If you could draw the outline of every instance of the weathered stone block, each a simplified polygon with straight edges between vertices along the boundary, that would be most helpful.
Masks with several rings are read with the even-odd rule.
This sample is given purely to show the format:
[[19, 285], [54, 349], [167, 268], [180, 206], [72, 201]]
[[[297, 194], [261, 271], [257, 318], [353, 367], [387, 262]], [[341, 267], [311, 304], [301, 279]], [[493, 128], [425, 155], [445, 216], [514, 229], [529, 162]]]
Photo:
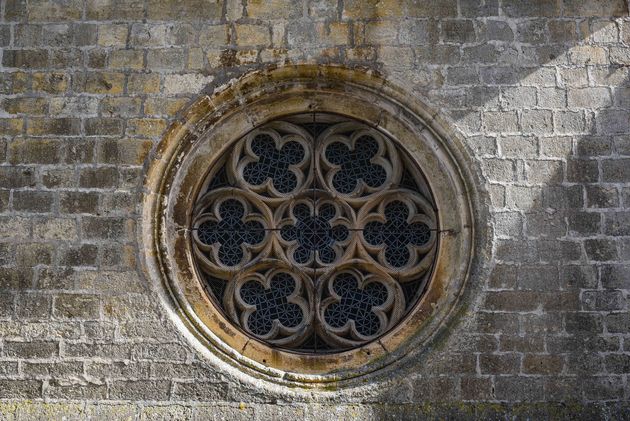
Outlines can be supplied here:
[[624, 110], [601, 110], [596, 117], [599, 132], [607, 134], [620, 134], [627, 133], [630, 129], [630, 114]]
[[433, 45], [437, 43], [438, 37], [438, 29], [437, 22], [431, 20], [419, 19], [410, 19], [402, 21], [399, 27], [399, 40], [401, 44], [410, 44], [414, 46], [423, 45], [430, 45], [434, 48], [446, 48]]
[[60, 193], [60, 211], [64, 213], [88, 213], [92, 214], [96, 213], [98, 208], [99, 194], [92, 192], [86, 192], [78, 191], [74, 192], [70, 191], [71, 192], [64, 192]]
[[26, 68], [30, 69], [35, 68], [45, 68], [48, 63], [48, 51], [44, 50], [4, 50], [2, 62], [3, 66], [8, 67]]
[[101, 379], [114, 378], [118, 378], [122, 379], [127, 378], [149, 378], [149, 363], [141, 363], [133, 362], [135, 363], [115, 362], [111, 363], [95, 362], [90, 362], [86, 368], [86, 372], [90, 375]]
[[[460, 58], [460, 49], [454, 46], [444, 45], [438, 45], [440, 46], [422, 47], [414, 48], [416, 58], [416, 62], [418, 65], [431, 64], [439, 64], [443, 65], [448, 64], [456, 64]], [[471, 73], [477, 73], [474, 69]]]
[[596, 261], [604, 261], [615, 260], [618, 256], [618, 252], [616, 243], [612, 240], [606, 239], [590, 239], [585, 241], [584, 246], [586, 253], [587, 257], [591, 260]]
[[[153, 306], [145, 296], [137, 294], [127, 294], [123, 296], [107, 297], [104, 302], [103, 307], [105, 317], [114, 320], [143, 320], [156, 319], [157, 315]], [[135, 279], [134, 273], [122, 272], [125, 276], [120, 277], [117, 279], [122, 285], [130, 282], [128, 278]], [[123, 287], [116, 287], [120, 290]], [[114, 278], [112, 275], [108, 278]]]
[[50, 398], [75, 400], [78, 399], [105, 399], [107, 396], [107, 384], [97, 384], [82, 382], [75, 384], [68, 384], [68, 382], [54, 380], [50, 382], [49, 386], [46, 390], [45, 396]]
[[463, 377], [461, 380], [461, 387], [462, 399], [468, 400], [481, 401], [493, 399], [493, 385], [490, 377]]
[[608, 64], [608, 59], [606, 51], [603, 47], [597, 46], [576, 46], [569, 51], [569, 59], [571, 64], [580, 65], [599, 65]]
[[140, 19], [144, 18], [144, 2], [137, 0], [127, 0], [123, 1], [119, 0], [89, 0], [86, 4], [86, 17], [91, 20], [117, 20]]
[[110, 47], [114, 46], [118, 47], [122, 47], [126, 45], [128, 33], [128, 26], [125, 24], [107, 24], [103, 25], [99, 25], [98, 30], [98, 36], [97, 43], [99, 46]]
[[32, 115], [39, 115], [46, 114], [48, 109], [48, 101], [43, 98], [7, 98], [2, 101], [2, 108], [9, 114], [21, 114], [28, 113]]
[[556, 375], [563, 371], [564, 360], [562, 356], [537, 354], [526, 354], [523, 359], [523, 372], [528, 374], [551, 375]]
[[114, 68], [131, 69], [142, 69], [144, 66], [144, 52], [141, 50], [137, 50], [125, 49], [123, 50], [115, 50], [110, 53], [110, 67]]
[[[164, 119], [148, 118], [142, 119], [130, 119], [127, 123], [127, 133], [129, 136], [150, 137], [157, 137], [162, 135], [167, 126], [167, 122]], [[142, 141], [136, 141], [137, 147], [142, 148], [143, 146]]]
[[570, 89], [567, 91], [568, 99], [568, 107], [585, 108], [604, 108], [612, 105], [612, 101], [610, 91], [606, 88], [585, 88], [581, 89]]
[[211, 47], [222, 47], [228, 45], [229, 33], [229, 27], [223, 24], [221, 25], [204, 25], [199, 34], [199, 45], [204, 48]]
[[577, 32], [576, 25], [574, 21], [561, 20], [552, 20], [548, 22], [549, 41], [552, 43], [562, 43], [576, 41], [577, 39]]
[[496, 62], [499, 56], [499, 51], [496, 45], [489, 44], [484, 44], [477, 46], [470, 46], [462, 48], [462, 61], [469, 63], [482, 63], [487, 64]]
[[86, 46], [95, 45], [97, 42], [97, 24], [79, 23], [75, 23], [73, 26], [73, 43], [78, 46]]
[[543, 382], [541, 378], [530, 377], [526, 378], [515, 376], [501, 376], [496, 379], [495, 384], [495, 395], [498, 400], [513, 400], [517, 395], [519, 400], [526, 401], [542, 401], [544, 396], [543, 386]]
[[602, 181], [607, 182], [625, 182], [630, 181], [630, 167], [628, 166], [630, 163], [630, 159], [607, 159], [602, 161], [601, 165], [602, 169]]
[[166, 49], [152, 49], [147, 52], [147, 68], [154, 70], [170, 70], [175, 71], [184, 69], [186, 53], [185, 50], [176, 48], [168, 48]]
[[135, 97], [112, 97], [106, 98], [99, 102], [101, 113], [110, 116], [126, 117], [139, 115], [141, 113], [142, 99]]
[[419, 378], [411, 379], [413, 390], [412, 400], [416, 402], [439, 401], [437, 402], [454, 401], [459, 400], [459, 395], [454, 377], [423, 377]]
[[97, 94], [119, 94], [123, 92], [125, 79], [124, 73], [102, 72], [90, 72], [83, 74], [79, 74], [74, 80], [73, 89], [78, 92], [83, 92]]
[[479, 365], [482, 374], [514, 374], [519, 372], [520, 368], [520, 363], [521, 357], [515, 353], [503, 353], [501, 354], [481, 354], [479, 357]]
[[628, 12], [626, 1], [618, 0], [604, 0], [596, 2], [585, 2], [578, 0], [563, 0], [564, 12], [565, 16], [576, 16], [597, 17], [620, 16], [626, 16]]
[[37, 72], [32, 74], [32, 88], [34, 92], [58, 93], [62, 93], [66, 91], [69, 85], [70, 78], [67, 74], [59, 72], [47, 73], [49, 72]]
[[630, 272], [628, 266], [623, 264], [619, 265], [603, 265], [601, 268], [601, 275], [600, 277], [603, 288], [620, 289], [627, 289], [630, 284]]
[[180, 110], [182, 110], [186, 103], [188, 103], [188, 98], [161, 98], [159, 99], [147, 99], [144, 104], [144, 110], [146, 115], [153, 116], [163, 116], [165, 117], [170, 116], [177, 115]]
[[98, 297], [80, 294], [63, 294], [55, 297], [53, 305], [53, 317], [64, 319], [66, 318], [73, 319], [100, 319], [100, 301]]
[[68, 248], [59, 251], [59, 260], [61, 265], [66, 266], [95, 266], [97, 261], [98, 252], [98, 248], [96, 245], [88, 244], [84, 244], [79, 246], [68, 246]]
[[104, 239], [117, 239], [122, 240], [129, 236], [132, 232], [131, 221], [124, 218], [112, 217], [84, 216], [82, 220], [83, 235], [87, 238]]
[[616, 398], [623, 396], [623, 388], [619, 382], [621, 378], [618, 376], [611, 376], [609, 377], [593, 377], [585, 379], [584, 383], [582, 383], [582, 388], [587, 399], [602, 399], [603, 397]]
[[502, 133], [519, 131], [517, 112], [498, 112], [490, 111], [483, 114], [486, 130], [489, 132]]
[[151, 380], [149, 381], [117, 381], [112, 384], [110, 388], [110, 397], [117, 399], [150, 400], [167, 400], [169, 395], [171, 381], [159, 381]]
[[507, 16], [514, 17], [551, 17], [558, 16], [560, 11], [558, 2], [551, 2], [543, 0], [534, 0], [526, 3], [516, 0], [506, 0], [502, 5], [502, 10]]
[[443, 42], [450, 43], [456, 43], [458, 44], [475, 42], [476, 38], [475, 29], [471, 20], [443, 20], [441, 23], [441, 38]]
[[[53, 139], [43, 138], [41, 139], [27, 138], [13, 141], [8, 144], [8, 151], [9, 161], [13, 164], [53, 164], [61, 161], [61, 156], [63, 144]], [[77, 124], [75, 121], [69, 124]]]
[[491, 16], [498, 16], [499, 2], [498, 0], [484, 0], [482, 1], [464, 1], [460, 2], [460, 6], [461, 12], [464, 16], [470, 17]]
[[149, 19], [156, 20], [172, 20], [195, 21], [204, 20], [217, 21], [221, 18], [222, 10], [222, 3], [216, 0], [211, 0], [207, 1], [201, 0], [194, 0], [183, 2], [175, 0], [149, 0], [146, 6], [147, 15]]
[[404, 15], [404, 4], [396, 1], [372, 1], [367, 2], [356, 0], [350, 0], [352, 1], [344, 2], [342, 16], [345, 18], [366, 19], [378, 17], [399, 17]]
[[617, 290], [611, 291], [584, 291], [582, 294], [582, 304], [584, 309], [588, 311], [617, 311], [625, 309], [625, 300], [621, 291]]
[[18, 302], [16, 314], [21, 319], [34, 319], [45, 320], [49, 318], [51, 313], [51, 308], [52, 298], [50, 295], [36, 294], [31, 293], [27, 294], [21, 294], [18, 298]]
[[226, 384], [224, 383], [198, 382], [185, 383], [175, 382], [174, 387], [173, 395], [176, 399], [181, 400], [203, 401], [214, 400], [224, 400], [227, 393]]
[[599, 186], [586, 186], [587, 202], [587, 207], [598, 208], [614, 208], [618, 207], [619, 201], [619, 195], [616, 188], [611, 187]]
[[[87, 67], [91, 69], [103, 69], [107, 67], [108, 55], [108, 49], [90, 49], [87, 53]], [[76, 79], [80, 80], [79, 78]]]
[[195, 93], [199, 93], [208, 84], [214, 79], [212, 76], [204, 76], [197, 74], [174, 74], [170, 75], [166, 75], [164, 81], [164, 93], [167, 94]]
[[33, 269], [29, 267], [0, 267], [0, 286], [5, 289], [28, 289], [33, 287]]
[[269, 45], [271, 41], [271, 33], [269, 27], [265, 25], [239, 24], [235, 26], [236, 30], [237, 44], [241, 46], [246, 46]]
[[630, 212], [626, 211], [620, 212], [608, 212], [604, 214], [605, 218], [604, 229], [604, 234], [612, 236], [626, 236], [630, 235]]
[[33, 226], [33, 234], [34, 238], [46, 240], [58, 240], [73, 241], [77, 236], [77, 228], [75, 219], [65, 218], [49, 218], [34, 221]]
[[111, 164], [127, 164], [138, 165], [142, 163], [152, 147], [152, 141], [145, 141], [137, 139], [124, 139], [120, 140], [110, 139], [101, 141], [98, 147], [98, 158], [100, 162]]
[[545, 110], [524, 110], [521, 116], [521, 128], [524, 133], [543, 134], [552, 134], [554, 129], [553, 122], [553, 115], [551, 111]]
[[160, 75], [156, 73], [141, 73], [137, 74], [130, 74], [127, 85], [127, 90], [129, 94], [141, 94], [158, 93], [160, 90]]
[[0, 397], [6, 399], [12, 398], [13, 399], [28, 399], [37, 396], [37, 397], [41, 396], [42, 386], [42, 382], [38, 380], [0, 380]]
[[110, 188], [118, 186], [118, 180], [119, 176], [117, 168], [113, 167], [102, 167], [98, 168], [82, 168], [79, 175], [79, 186], [86, 188]]
[[407, 12], [409, 16], [414, 17], [453, 17], [457, 16], [457, 1], [453, 0], [445, 0], [437, 3], [427, 0], [416, 0], [407, 2]]
[[25, 217], [17, 216], [0, 216], [0, 235], [6, 239], [14, 238], [18, 239], [20, 238], [24, 239], [29, 237], [29, 233], [31, 224], [31, 219]]
[[118, 136], [122, 134], [123, 130], [123, 120], [116, 118], [87, 118], [84, 124], [85, 130], [85, 134], [89, 136]]
[[594, 212], [581, 212], [577, 211], [572, 213], [567, 217], [568, 227], [571, 234], [577, 236], [587, 236], [600, 234], [602, 229], [601, 214]]
[[11, 357], [28, 358], [49, 358], [57, 356], [59, 351], [59, 346], [58, 342], [44, 342], [40, 341], [20, 342], [12, 342], [6, 342], [3, 351], [3, 355]]
[[193, 411], [197, 408], [186, 406], [168, 406], [150, 405], [142, 408], [142, 411], [140, 415], [140, 420], [169, 419], [192, 419], [193, 415]]
[[[121, 246], [117, 244], [113, 244], [101, 248], [101, 257], [100, 266], [103, 268], [128, 269], [132, 269], [135, 267], [136, 263], [135, 253], [133, 247], [129, 246]], [[125, 289], [130, 290], [134, 290], [135, 286], [133, 284], [129, 284]], [[112, 214], [116, 211], [112, 208]]]
[[15, 191], [13, 194], [13, 206], [14, 210], [21, 212], [46, 213], [52, 211], [55, 197], [52, 192], [42, 191], [30, 191]]

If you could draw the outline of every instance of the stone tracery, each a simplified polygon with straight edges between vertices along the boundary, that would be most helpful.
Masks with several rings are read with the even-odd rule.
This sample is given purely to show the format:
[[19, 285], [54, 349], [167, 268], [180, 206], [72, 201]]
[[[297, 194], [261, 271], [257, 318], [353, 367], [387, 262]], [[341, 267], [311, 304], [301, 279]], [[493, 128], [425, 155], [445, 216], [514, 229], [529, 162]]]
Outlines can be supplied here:
[[433, 202], [421, 172], [396, 144], [377, 131], [359, 122], [323, 115], [317, 123], [303, 115], [265, 124], [238, 141], [212, 168], [194, 209], [193, 222], [193, 245], [198, 266], [212, 285], [208, 290], [233, 322], [250, 335], [269, 344], [301, 352], [331, 352], [357, 347], [377, 338], [391, 329], [418, 300], [433, 264], [437, 247], [437, 221]]

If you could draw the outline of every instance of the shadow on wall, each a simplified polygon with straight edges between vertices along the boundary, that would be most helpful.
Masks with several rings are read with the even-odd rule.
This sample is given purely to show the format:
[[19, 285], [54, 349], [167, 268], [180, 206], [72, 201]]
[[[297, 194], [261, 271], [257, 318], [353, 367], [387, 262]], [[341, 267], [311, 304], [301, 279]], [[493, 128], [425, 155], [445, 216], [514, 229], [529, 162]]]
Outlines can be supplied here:
[[[610, 400], [608, 411], [621, 411], [618, 401], [625, 399], [624, 377], [630, 370], [630, 361], [624, 353], [623, 337], [630, 329], [628, 309], [630, 242], [630, 113], [630, 26], [628, 21], [596, 14], [612, 1], [575, 6], [589, 17], [559, 17], [556, 21], [536, 18], [547, 2], [522, 3], [506, 2], [517, 8], [531, 8], [532, 17], [513, 19], [504, 4], [502, 16], [452, 22], [453, 27], [441, 33], [463, 43], [471, 30], [486, 37], [484, 41], [461, 48], [471, 65], [448, 67], [439, 90], [430, 88], [435, 79], [431, 65], [421, 65], [416, 74], [431, 80], [426, 86], [419, 82], [417, 92], [447, 110], [482, 164], [492, 201], [495, 242], [491, 279], [472, 279], [465, 315], [411, 362], [399, 369], [416, 374], [394, 382], [374, 403], [408, 404], [405, 414], [384, 407], [369, 414], [376, 419], [453, 415], [463, 410], [479, 416], [541, 410], [541, 414], [572, 414], [590, 401]], [[627, 16], [627, 4], [616, 9], [623, 16]], [[441, 54], [441, 45], [426, 54]], [[453, 403], [468, 400], [470, 406]]]

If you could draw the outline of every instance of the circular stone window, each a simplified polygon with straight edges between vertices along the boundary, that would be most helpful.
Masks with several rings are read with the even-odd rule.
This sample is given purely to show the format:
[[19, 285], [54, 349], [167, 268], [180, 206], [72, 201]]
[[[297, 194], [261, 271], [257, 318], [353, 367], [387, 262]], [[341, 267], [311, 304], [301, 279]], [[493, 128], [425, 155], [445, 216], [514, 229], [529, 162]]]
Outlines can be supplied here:
[[233, 144], [209, 166], [210, 171], [195, 202], [191, 227], [194, 256], [198, 272], [214, 304], [235, 327], [270, 346], [307, 354], [332, 353], [359, 347], [377, 339], [397, 325], [423, 294], [438, 248], [437, 217], [430, 191], [422, 172], [402, 147], [378, 131], [360, 122], [329, 114], [312, 113], [286, 117], [261, 125]]
[[461, 296], [473, 257], [472, 186], [466, 159], [439, 118], [403, 90], [366, 73], [337, 68], [296, 66], [251, 74], [199, 100], [171, 128], [151, 159], [145, 187], [141, 240], [145, 245], [144, 271], [155, 283], [174, 320], [196, 346], [256, 377], [279, 383], [312, 387], [333, 382], [341, 385], [371, 374], [413, 354], [446, 323]]

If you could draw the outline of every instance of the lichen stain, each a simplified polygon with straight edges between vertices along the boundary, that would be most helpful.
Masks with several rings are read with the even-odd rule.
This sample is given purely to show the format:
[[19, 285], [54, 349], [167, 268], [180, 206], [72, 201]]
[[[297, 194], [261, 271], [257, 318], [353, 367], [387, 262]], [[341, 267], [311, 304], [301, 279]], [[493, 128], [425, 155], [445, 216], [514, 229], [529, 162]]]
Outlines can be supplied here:
[[237, 66], [241, 63], [237, 57], [237, 51], [232, 49], [226, 49], [221, 52], [220, 57], [220, 62], [221, 66], [226, 67], [232, 67]]

